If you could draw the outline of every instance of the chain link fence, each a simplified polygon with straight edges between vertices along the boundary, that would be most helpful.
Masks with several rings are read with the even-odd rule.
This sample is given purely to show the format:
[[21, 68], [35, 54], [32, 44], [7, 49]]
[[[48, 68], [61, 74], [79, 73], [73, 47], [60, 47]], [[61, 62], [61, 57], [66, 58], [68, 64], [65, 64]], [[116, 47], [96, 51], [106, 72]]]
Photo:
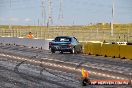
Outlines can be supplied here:
[[113, 36], [111, 36], [111, 32], [110, 28], [109, 30], [103, 29], [105, 30], [101, 29], [102, 30], [98, 29], [87, 29], [87, 30], [82, 28], [76, 29], [75, 27], [71, 28], [65, 27], [48, 27], [43, 28], [36, 28], [20, 29], [21, 28], [17, 29], [0, 29], [0, 36], [7, 37], [21, 37], [26, 38], [26, 36], [29, 32], [33, 32], [32, 33], [34, 37], [34, 38], [43, 39], [52, 39], [57, 36], [74, 36], [80, 40], [78, 41], [98, 41], [115, 42], [127, 42], [127, 41], [131, 42], [132, 40], [132, 30], [128, 29], [130, 30], [114, 30], [114, 32]]

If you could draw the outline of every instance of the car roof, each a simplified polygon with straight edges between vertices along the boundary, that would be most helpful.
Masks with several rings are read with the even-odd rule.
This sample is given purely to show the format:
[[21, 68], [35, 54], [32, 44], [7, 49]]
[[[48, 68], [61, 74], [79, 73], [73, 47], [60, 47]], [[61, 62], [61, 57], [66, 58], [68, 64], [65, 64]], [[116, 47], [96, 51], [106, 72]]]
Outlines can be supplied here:
[[69, 38], [73, 38], [75, 36], [57, 36], [57, 38], [60, 37], [60, 38], [63, 37]]

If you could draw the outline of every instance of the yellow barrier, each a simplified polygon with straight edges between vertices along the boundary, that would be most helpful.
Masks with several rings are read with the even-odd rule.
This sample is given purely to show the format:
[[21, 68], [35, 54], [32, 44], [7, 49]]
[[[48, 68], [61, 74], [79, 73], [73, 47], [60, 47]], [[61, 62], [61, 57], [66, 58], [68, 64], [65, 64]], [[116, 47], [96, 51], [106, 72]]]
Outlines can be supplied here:
[[101, 55], [101, 48], [102, 44], [100, 43], [92, 43], [91, 47], [92, 45], [92, 54], [97, 55]]
[[109, 57], [113, 57], [120, 58], [118, 57], [123, 58], [132, 59], [132, 45], [126, 45], [112, 44], [104, 44], [97, 42], [99, 43], [89, 42], [85, 43], [87, 42], [83, 43], [84, 49], [83, 48], [83, 53], [87, 54], [96, 55], [100, 55]]
[[89, 44], [87, 42], [84, 46], [84, 50], [83, 53], [88, 54], [90, 54], [89, 48], [90, 48]]
[[119, 45], [117, 44], [103, 44], [101, 48], [101, 55], [109, 57], [119, 57], [120, 53], [119, 55]]
[[84, 53], [87, 54], [97, 55], [101, 55], [101, 43], [93, 43], [89, 42], [85, 44], [84, 49]]
[[120, 58], [123, 58], [132, 59], [132, 45], [120, 45]]

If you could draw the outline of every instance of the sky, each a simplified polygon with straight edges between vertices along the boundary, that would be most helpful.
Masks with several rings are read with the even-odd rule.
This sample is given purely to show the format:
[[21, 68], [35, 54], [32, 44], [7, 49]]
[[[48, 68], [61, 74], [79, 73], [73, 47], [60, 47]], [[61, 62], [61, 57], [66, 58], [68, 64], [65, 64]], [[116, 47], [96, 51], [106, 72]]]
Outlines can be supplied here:
[[[60, 0], [50, 0], [52, 1], [51, 5], [52, 11], [51, 9], [52, 16], [51, 14], [52, 20], [51, 26], [52, 25], [84, 25], [100, 23], [109, 23], [112, 21], [115, 23], [132, 23], [132, 0], [114, 0], [115, 9], [114, 10], [114, 17], [112, 20], [112, 6], [113, 0], [62, 0], [62, 10], [60, 11]], [[41, 2], [44, 1], [45, 13], [45, 26], [48, 21], [48, 0], [0, 0], [0, 25], [10, 25], [8, 24], [17, 25], [42, 25], [43, 20], [42, 17], [42, 6]], [[63, 17], [60, 19], [59, 17], [61, 11]]]

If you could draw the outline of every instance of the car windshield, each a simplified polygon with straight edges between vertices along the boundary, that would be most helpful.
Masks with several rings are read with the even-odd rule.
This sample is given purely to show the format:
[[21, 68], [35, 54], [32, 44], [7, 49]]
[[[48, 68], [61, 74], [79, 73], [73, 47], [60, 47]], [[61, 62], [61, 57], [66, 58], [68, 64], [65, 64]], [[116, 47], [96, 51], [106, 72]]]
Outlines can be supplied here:
[[71, 38], [63, 37], [56, 37], [55, 40], [57, 42], [71, 42]]

